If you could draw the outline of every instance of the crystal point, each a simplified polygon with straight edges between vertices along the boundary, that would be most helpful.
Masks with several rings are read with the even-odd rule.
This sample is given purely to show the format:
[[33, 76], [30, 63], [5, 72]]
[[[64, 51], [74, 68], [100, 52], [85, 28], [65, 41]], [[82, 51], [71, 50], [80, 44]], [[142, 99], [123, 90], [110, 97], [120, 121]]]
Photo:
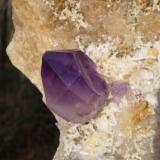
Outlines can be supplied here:
[[108, 93], [108, 88], [106, 83], [100, 74], [96, 70], [96, 66], [94, 62], [84, 53], [78, 50], [68, 50], [64, 51], [48, 51], [43, 55], [41, 72], [43, 85], [45, 93], [46, 101], [47, 105], [51, 112], [55, 113], [63, 118], [68, 121], [76, 123], [81, 123], [89, 121], [103, 106], [104, 102]]

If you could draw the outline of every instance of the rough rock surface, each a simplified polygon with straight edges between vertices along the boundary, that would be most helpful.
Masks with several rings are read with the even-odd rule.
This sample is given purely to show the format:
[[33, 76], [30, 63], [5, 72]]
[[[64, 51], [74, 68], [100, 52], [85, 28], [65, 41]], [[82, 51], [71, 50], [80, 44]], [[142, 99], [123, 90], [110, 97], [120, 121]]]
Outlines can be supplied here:
[[67, 123], [56, 115], [61, 132], [60, 145], [54, 159], [57, 160], [147, 160], [160, 160], [159, 149], [160, 149], [159, 114], [159, 105], [158, 96], [160, 85], [160, 0], [135, 0], [131, 1], [125, 0], [29, 0], [12, 0], [13, 11], [13, 20], [15, 28], [14, 36], [7, 50], [9, 56], [13, 64], [27, 76], [37, 87], [43, 95], [43, 89], [40, 74], [41, 62], [43, 53], [47, 50], [68, 49], [80, 49], [84, 51], [97, 63], [99, 70], [106, 78], [110, 82], [117, 80], [126, 80], [132, 85], [133, 93], [123, 98], [119, 106], [112, 102], [104, 107], [103, 111], [99, 114], [87, 124], [76, 124]]

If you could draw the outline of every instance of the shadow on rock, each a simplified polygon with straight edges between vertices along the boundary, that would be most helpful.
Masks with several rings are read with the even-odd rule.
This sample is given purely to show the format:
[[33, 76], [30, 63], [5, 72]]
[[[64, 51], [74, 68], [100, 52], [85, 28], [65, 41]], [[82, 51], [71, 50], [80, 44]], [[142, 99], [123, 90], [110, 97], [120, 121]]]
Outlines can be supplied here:
[[13, 27], [11, 19], [11, 9], [10, 0], [0, 0], [0, 160], [52, 160], [58, 146], [59, 142], [59, 131], [55, 125], [56, 121], [53, 115], [49, 111], [45, 105], [42, 101], [42, 96], [33, 84], [19, 71], [15, 67], [11, 65], [6, 55], [6, 47], [12, 36], [13, 32]]
[[45, 105], [42, 101], [42, 96], [39, 92], [27, 78], [10, 64], [8, 63], [4, 69], [0, 69], [0, 160], [52, 160], [53, 157], [58, 145], [59, 141], [59, 132], [55, 124], [56, 122], [55, 118], [49, 111]]

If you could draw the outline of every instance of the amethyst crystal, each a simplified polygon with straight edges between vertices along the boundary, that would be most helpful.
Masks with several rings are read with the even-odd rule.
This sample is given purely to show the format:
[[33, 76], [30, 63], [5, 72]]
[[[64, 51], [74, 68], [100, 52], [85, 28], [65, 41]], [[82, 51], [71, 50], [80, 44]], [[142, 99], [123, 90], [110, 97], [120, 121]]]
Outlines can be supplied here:
[[109, 84], [108, 89], [109, 87], [109, 91], [113, 98], [114, 102], [117, 102], [115, 103], [119, 104], [121, 99], [126, 95], [128, 95], [126, 94], [130, 92], [128, 91], [132, 91], [131, 90], [130, 86], [128, 82], [120, 81], [114, 81], [116, 82], [111, 82], [113, 83]]
[[68, 121], [76, 123], [81, 123], [89, 121], [102, 107], [108, 94], [107, 88], [108, 89], [107, 85], [100, 74], [96, 70], [96, 66], [92, 60], [86, 55], [82, 52], [78, 50], [68, 50], [64, 51], [49, 51], [45, 53], [42, 59], [42, 67], [41, 72], [42, 78], [46, 99], [47, 105], [51, 111], [55, 113], [63, 118]]

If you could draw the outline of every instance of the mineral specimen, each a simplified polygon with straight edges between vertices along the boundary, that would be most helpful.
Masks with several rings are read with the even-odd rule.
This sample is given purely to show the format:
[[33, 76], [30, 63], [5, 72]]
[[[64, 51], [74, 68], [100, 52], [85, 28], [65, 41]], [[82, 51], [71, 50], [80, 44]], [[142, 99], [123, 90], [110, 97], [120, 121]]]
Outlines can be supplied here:
[[[160, 23], [160, 6], [158, 0], [132, 0], [134, 1], [120, 0], [115, 1], [107, 0], [28, 0], [12, 0], [13, 16], [13, 20], [15, 32], [11, 42], [7, 49], [7, 53], [13, 65], [26, 75], [29, 79], [39, 90], [44, 97], [44, 92], [41, 80], [40, 72], [42, 55], [46, 50], [69, 49], [75, 48], [83, 50], [96, 64], [97, 68], [105, 77], [107, 81], [111, 83], [121, 80], [129, 83], [135, 95], [124, 96], [120, 101], [119, 105], [111, 102], [105, 106], [99, 114], [87, 124], [74, 124], [67, 123], [55, 114], [57, 121], [57, 125], [60, 130], [60, 144], [55, 155], [54, 160], [75, 160], [79, 159], [86, 160], [160, 160], [160, 154], [159, 150], [160, 146], [160, 104], [158, 95], [160, 86]], [[143, 104], [150, 104], [145, 106], [140, 102], [147, 102]], [[143, 2], [150, 2], [143, 5]]]
[[107, 85], [100, 74], [96, 71], [96, 67], [94, 63], [89, 57], [82, 52], [78, 50], [68, 50], [64, 51], [49, 51], [44, 54], [42, 61], [42, 79], [46, 97], [47, 104], [50, 110], [55, 113], [64, 118], [65, 120], [73, 122], [86, 122], [96, 114], [102, 107], [105, 101], [106, 97], [107, 89]]

